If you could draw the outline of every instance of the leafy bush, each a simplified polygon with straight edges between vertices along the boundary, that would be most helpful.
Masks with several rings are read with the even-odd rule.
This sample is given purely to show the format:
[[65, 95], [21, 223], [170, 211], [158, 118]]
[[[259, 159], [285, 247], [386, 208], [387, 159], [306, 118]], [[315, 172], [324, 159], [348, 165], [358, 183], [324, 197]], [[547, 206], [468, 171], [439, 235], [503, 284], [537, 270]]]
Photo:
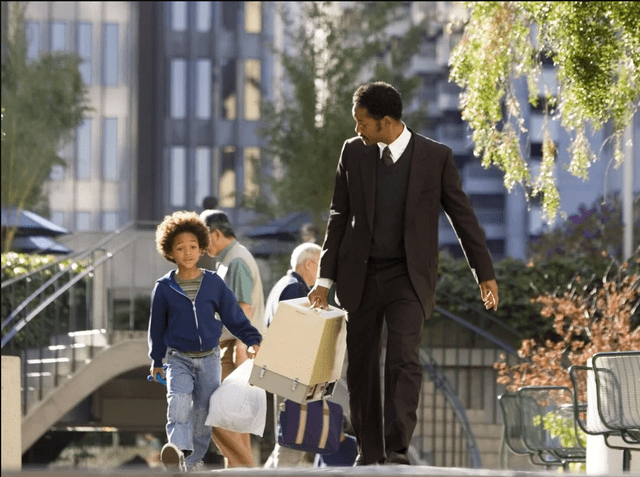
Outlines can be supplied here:
[[[499, 309], [489, 313], [517, 330], [523, 337], [542, 342], [547, 339], [557, 340], [558, 336], [554, 329], [552, 322], [541, 314], [542, 305], [531, 300], [545, 293], [561, 293], [565, 290], [570, 289], [577, 275], [590, 280], [603, 276], [610, 262], [605, 256], [599, 261], [578, 257], [553, 256], [552, 259], [526, 262], [510, 258], [495, 263], [496, 280], [499, 288]], [[461, 317], [469, 317], [470, 313], [467, 307], [471, 306], [476, 313], [485, 312], [480, 296], [479, 288], [470, 272], [466, 261], [453, 259], [442, 253], [439, 259], [439, 280], [436, 292], [436, 304]], [[433, 317], [438, 320], [440, 314], [434, 310]]]
[[[21, 312], [13, 320], [3, 331], [3, 337], [21, 320], [38, 306], [57, 289], [86, 269], [87, 263], [65, 260], [53, 265], [58, 258], [50, 255], [46, 256], [8, 252], [1, 255], [3, 282], [12, 278], [21, 276], [42, 268], [38, 272], [3, 289], [1, 300], [1, 312], [3, 321], [28, 297], [57, 273], [66, 268], [70, 269], [55, 282], [45, 289]], [[13, 353], [22, 349], [49, 345], [52, 336], [84, 328], [88, 314], [87, 305], [87, 291], [91, 280], [88, 275], [55, 300], [35, 317], [13, 337], [7, 350], [3, 349], [3, 353]]]
[[510, 367], [503, 361], [495, 364], [498, 371], [498, 381], [512, 391], [521, 386], [530, 385], [540, 386], [549, 385], [571, 386], [568, 368], [572, 365], [585, 365], [588, 359], [597, 352], [636, 350], [640, 348], [640, 255], [636, 254], [628, 262], [620, 263], [613, 261], [603, 275], [588, 279], [577, 276], [570, 282], [570, 286], [558, 293], [544, 293], [534, 299], [535, 303], [542, 305], [541, 316], [552, 324], [557, 338], [544, 340], [524, 339], [520, 347], [519, 354], [524, 360]]

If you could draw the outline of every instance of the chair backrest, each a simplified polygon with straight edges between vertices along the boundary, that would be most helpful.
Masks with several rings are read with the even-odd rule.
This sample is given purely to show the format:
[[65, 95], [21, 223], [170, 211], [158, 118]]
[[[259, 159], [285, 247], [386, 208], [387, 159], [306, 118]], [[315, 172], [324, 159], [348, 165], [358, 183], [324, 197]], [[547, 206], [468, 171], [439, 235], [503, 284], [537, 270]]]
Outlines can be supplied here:
[[624, 351], [622, 352], [605, 352], [595, 354], [592, 359], [592, 366], [595, 377], [599, 417], [607, 428], [614, 431], [640, 431], [640, 351]]
[[562, 386], [529, 386], [520, 388], [518, 392], [523, 412], [523, 420], [524, 440], [527, 447], [542, 451], [548, 451], [563, 458], [573, 455], [582, 455], [585, 451], [578, 437], [577, 426], [574, 417], [574, 406], [573, 393], [569, 388]]
[[602, 420], [599, 415], [598, 408], [596, 400], [588, 401], [587, 396], [596, 393], [595, 374], [592, 367], [573, 365], [569, 370], [570, 377], [573, 385], [574, 393], [574, 416], [576, 421], [579, 426], [585, 433], [593, 435], [599, 435], [611, 432], [609, 428], [603, 424]]
[[498, 397], [502, 415], [506, 442], [509, 447], [514, 453], [523, 455], [530, 453], [529, 449], [523, 443], [522, 412], [518, 395], [514, 393], [506, 393]]

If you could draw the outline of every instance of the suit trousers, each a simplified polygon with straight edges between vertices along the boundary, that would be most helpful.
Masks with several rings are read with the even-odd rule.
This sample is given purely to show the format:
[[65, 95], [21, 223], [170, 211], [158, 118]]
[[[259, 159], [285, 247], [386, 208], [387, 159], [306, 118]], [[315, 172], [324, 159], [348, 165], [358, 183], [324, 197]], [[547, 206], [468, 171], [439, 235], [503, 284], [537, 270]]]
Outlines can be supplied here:
[[[417, 421], [417, 411], [422, 380], [422, 369], [419, 359], [419, 354], [425, 317], [423, 309], [411, 283], [405, 262], [391, 267], [368, 267], [362, 300], [357, 311], [349, 313], [347, 328], [347, 349], [348, 357], [347, 380], [352, 425], [357, 439], [360, 454], [366, 464], [374, 464], [393, 452], [407, 452]], [[380, 367], [383, 323], [387, 326], [387, 339], [384, 375], [384, 409], [382, 403]]]

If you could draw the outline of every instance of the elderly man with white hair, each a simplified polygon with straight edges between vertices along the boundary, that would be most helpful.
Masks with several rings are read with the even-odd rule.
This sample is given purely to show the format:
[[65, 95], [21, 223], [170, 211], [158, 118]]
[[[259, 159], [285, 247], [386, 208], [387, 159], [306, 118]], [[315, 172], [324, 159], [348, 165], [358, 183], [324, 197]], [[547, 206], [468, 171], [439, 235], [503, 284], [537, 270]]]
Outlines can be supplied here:
[[291, 268], [274, 286], [268, 296], [265, 309], [264, 321], [269, 325], [273, 319], [279, 302], [285, 300], [307, 296], [311, 286], [315, 283], [318, 265], [321, 249], [319, 245], [308, 242], [300, 245], [295, 248], [292, 253], [290, 263]]
[[[319, 259], [320, 259], [321, 247], [315, 243], [307, 242], [298, 246], [293, 250], [290, 263], [291, 268], [274, 286], [269, 294], [265, 308], [265, 319], [268, 326], [273, 320], [279, 301], [304, 297], [308, 295], [311, 286], [315, 283]], [[268, 468], [277, 467], [295, 467], [312, 463], [305, 459], [306, 452], [282, 447], [276, 442], [275, 448], [264, 466]], [[276, 439], [277, 441], [278, 427], [277, 418], [279, 405], [284, 399], [274, 395], [276, 426]]]

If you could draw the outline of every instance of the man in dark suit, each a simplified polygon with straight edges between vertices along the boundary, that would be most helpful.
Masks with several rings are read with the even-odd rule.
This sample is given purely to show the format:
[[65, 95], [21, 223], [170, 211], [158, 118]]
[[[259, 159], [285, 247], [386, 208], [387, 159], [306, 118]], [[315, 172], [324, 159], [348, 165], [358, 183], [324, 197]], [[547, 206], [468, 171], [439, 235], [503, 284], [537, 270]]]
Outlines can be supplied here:
[[[379, 463], [410, 464], [407, 453], [416, 424], [422, 373], [419, 356], [423, 325], [433, 309], [437, 272], [439, 211], [441, 206], [449, 217], [479, 287], [486, 309], [498, 309], [498, 290], [491, 259], [483, 232], [463, 190], [450, 148], [413, 132], [401, 121], [402, 103], [399, 93], [389, 84], [378, 82], [361, 86], [354, 94], [352, 111], [358, 136], [345, 141], [337, 168], [333, 195], [318, 277], [308, 297], [313, 306], [326, 306], [328, 291], [335, 281], [337, 298], [348, 313], [347, 336], [348, 365], [347, 378], [352, 424], [358, 441], [359, 455], [356, 466]], [[380, 358], [383, 319], [387, 326], [388, 336], [384, 378], [384, 411], [380, 386]]]

